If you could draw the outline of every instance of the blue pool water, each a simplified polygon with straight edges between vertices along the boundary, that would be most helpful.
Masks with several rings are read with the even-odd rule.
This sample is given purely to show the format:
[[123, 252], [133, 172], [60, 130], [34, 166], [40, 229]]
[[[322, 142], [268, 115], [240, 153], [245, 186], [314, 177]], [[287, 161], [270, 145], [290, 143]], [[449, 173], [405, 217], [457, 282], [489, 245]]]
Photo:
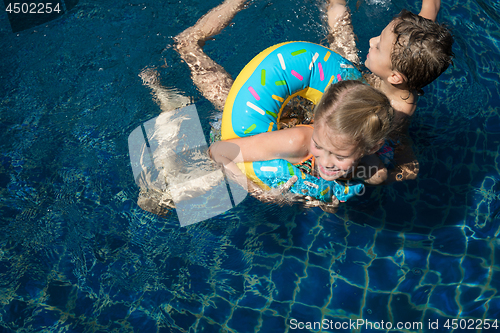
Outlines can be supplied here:
[[[172, 37], [191, 25], [219, 1], [71, 1], [74, 8], [46, 23], [13, 33], [6, 12], [0, 14], [0, 280], [0, 332], [288, 332], [321, 330], [293, 329], [300, 323], [326, 321], [325, 332], [388, 332], [384, 329], [345, 326], [354, 320], [407, 325], [392, 332], [447, 332], [446, 320], [458, 319], [456, 332], [478, 332], [477, 323], [500, 318], [500, 200], [500, 103], [498, 82], [500, 78], [500, 8], [496, 0], [444, 1], [438, 19], [454, 29], [456, 64], [426, 89], [410, 129], [421, 168], [418, 180], [370, 189], [364, 196], [351, 200], [334, 215], [316, 209], [270, 206], [249, 198], [228, 213], [182, 229], [175, 213], [163, 218], [141, 210], [136, 203], [139, 190], [132, 175], [126, 138], [139, 125], [161, 113], [156, 97], [138, 76], [146, 69], [157, 70], [162, 85], [192, 99], [199, 111], [206, 135], [216, 111], [193, 86], [188, 69], [173, 49]], [[206, 45], [205, 50], [234, 76], [260, 51], [273, 44], [289, 40], [303, 40], [326, 44], [318, 1], [256, 0], [234, 18], [233, 24]], [[366, 56], [369, 38], [376, 35], [402, 7], [418, 12], [419, 3], [401, 0], [389, 1], [350, 2], [362, 57]]]

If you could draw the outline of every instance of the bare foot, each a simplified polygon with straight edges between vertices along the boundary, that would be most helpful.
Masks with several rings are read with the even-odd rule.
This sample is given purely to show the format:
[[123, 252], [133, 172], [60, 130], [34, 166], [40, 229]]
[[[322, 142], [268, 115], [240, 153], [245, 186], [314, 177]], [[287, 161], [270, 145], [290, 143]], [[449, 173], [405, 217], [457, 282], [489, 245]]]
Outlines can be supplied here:
[[347, 10], [345, 1], [343, 0], [334, 0], [329, 3], [327, 7], [327, 12], [328, 24], [330, 27], [334, 27], [339, 19], [343, 19], [342, 18]]
[[249, 0], [227, 0], [211, 10], [197, 21], [195, 25], [186, 29], [174, 38], [177, 43], [177, 49], [181, 48], [185, 44], [191, 44], [195, 42], [200, 46], [202, 46], [204, 42], [213, 36], [219, 34], [231, 21], [238, 12], [243, 9], [245, 4]]

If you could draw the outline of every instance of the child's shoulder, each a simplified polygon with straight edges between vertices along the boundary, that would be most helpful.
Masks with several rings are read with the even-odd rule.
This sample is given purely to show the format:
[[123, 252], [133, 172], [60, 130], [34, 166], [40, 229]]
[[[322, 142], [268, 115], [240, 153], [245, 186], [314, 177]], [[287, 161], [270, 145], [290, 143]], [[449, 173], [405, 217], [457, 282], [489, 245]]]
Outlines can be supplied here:
[[391, 104], [395, 110], [397, 114], [399, 113], [408, 117], [411, 117], [414, 113], [416, 109], [417, 101], [418, 97], [414, 94], [410, 94], [406, 99], [405, 96], [400, 96], [396, 94], [396, 95], [392, 96], [388, 96], [391, 102]]
[[314, 132], [314, 127], [311, 125], [300, 124], [296, 126], [285, 130], [290, 131], [290, 136], [294, 137], [294, 141], [299, 142], [302, 144], [307, 143], [309, 142], [312, 136], [313, 130]]

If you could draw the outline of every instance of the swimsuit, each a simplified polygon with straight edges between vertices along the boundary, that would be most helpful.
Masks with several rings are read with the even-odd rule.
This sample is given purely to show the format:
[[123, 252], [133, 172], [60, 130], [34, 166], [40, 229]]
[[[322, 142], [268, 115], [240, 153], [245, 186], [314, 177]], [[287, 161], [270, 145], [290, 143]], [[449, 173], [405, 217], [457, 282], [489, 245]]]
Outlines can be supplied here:
[[[295, 164], [292, 164], [295, 166], [305, 173], [310, 175], [314, 175], [313, 174], [315, 163], [315, 157], [311, 154], [310, 154], [300, 162]], [[304, 124], [300, 124], [295, 127], [303, 126], [306, 127], [313, 129], [315, 128], [311, 125]]]
[[395, 167], [395, 164], [393, 160], [394, 158], [394, 147], [400, 142], [394, 142], [393, 140], [387, 139], [384, 143], [384, 144], [375, 154], [379, 157], [386, 167], [387, 169], [391, 169]]

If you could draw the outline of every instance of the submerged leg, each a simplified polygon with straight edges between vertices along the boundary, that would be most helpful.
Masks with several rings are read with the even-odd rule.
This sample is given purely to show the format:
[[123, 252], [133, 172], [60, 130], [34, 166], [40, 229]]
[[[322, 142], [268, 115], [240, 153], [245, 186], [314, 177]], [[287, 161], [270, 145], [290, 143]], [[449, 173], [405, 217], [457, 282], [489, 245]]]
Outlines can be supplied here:
[[353, 30], [350, 11], [348, 9], [344, 0], [329, 0], [327, 7], [327, 20], [329, 32], [328, 36], [328, 40], [330, 44], [330, 49], [334, 51], [355, 64], [359, 64], [359, 58], [358, 51], [355, 40], [356, 37]]
[[195, 25], [185, 30], [175, 37], [176, 44], [176, 48], [181, 57], [190, 67], [192, 79], [204, 97], [208, 99], [217, 109], [222, 110], [224, 106], [227, 96], [232, 85], [233, 80], [223, 67], [206, 55], [202, 49], [206, 40], [219, 33], [227, 26], [235, 15], [244, 8], [244, 4], [249, 0], [227, 0], [210, 11], [197, 21]]

